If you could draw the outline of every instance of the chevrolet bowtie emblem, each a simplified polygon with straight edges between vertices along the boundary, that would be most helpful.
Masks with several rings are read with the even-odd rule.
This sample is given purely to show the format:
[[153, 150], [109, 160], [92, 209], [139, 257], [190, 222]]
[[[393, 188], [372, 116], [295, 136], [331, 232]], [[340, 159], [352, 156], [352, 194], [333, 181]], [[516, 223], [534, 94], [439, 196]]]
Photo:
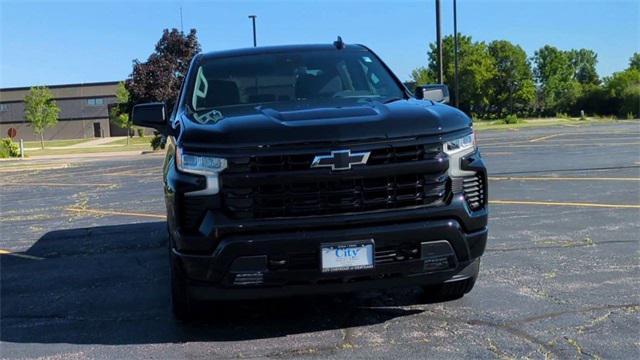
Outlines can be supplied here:
[[323, 167], [330, 167], [332, 171], [341, 170], [350, 170], [353, 165], [362, 165], [366, 164], [370, 155], [370, 152], [361, 152], [352, 154], [350, 150], [340, 150], [336, 151], [332, 151], [330, 155], [326, 155], [316, 156], [310, 166], [314, 168]]

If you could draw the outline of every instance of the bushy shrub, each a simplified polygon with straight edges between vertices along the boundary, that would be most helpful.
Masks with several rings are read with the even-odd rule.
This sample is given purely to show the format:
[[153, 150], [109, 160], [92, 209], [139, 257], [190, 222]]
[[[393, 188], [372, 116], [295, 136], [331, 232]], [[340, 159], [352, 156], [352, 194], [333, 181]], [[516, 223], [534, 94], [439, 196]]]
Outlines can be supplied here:
[[556, 117], [562, 119], [570, 120], [571, 119], [569, 115], [565, 113], [559, 112], [560, 113], [556, 113]]
[[517, 117], [518, 116], [511, 114], [513, 115], [508, 115], [502, 120], [504, 124], [517, 124], [522, 122], [522, 120]]
[[20, 153], [19, 152], [19, 146], [15, 143], [9, 138], [2, 138], [4, 139], [0, 139], [0, 158], [17, 157], [19, 157]]
[[158, 133], [157, 132], [151, 140], [150, 143], [153, 150], [164, 149], [165, 147], [166, 142], [164, 136]]
[[136, 130], [138, 137], [143, 137], [144, 135], [144, 129], [140, 128], [137, 128]]

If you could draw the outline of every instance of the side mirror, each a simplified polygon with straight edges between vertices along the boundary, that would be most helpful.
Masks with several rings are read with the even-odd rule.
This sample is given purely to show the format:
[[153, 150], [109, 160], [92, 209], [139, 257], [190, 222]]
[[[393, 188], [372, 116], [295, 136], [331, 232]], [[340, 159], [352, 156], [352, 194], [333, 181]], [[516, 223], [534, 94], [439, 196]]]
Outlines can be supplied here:
[[131, 119], [133, 124], [137, 126], [154, 128], [161, 132], [165, 131], [167, 124], [165, 104], [163, 103], [147, 103], [143, 104], [140, 104], [133, 107]]
[[421, 99], [430, 100], [435, 102], [448, 104], [450, 100], [449, 91], [447, 85], [441, 84], [428, 84], [430, 85], [417, 86], [414, 94], [417, 99]]

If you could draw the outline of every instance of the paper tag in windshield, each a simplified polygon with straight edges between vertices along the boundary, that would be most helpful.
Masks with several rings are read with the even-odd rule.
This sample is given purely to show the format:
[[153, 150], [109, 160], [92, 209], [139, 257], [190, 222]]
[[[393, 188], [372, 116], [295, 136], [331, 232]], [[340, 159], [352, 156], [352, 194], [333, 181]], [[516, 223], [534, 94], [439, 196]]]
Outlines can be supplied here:
[[367, 56], [363, 56], [362, 58], [364, 62], [370, 63], [372, 62], [371, 58]]

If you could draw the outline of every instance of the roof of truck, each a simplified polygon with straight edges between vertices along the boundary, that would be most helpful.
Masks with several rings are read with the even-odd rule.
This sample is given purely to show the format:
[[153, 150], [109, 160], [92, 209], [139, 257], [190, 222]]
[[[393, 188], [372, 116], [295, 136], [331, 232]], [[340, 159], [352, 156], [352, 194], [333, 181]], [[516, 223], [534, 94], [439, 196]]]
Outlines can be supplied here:
[[328, 44], [307, 44], [305, 45], [287, 45], [273, 46], [255, 47], [235, 49], [203, 53], [202, 56], [207, 59], [241, 56], [264, 54], [277, 53], [299, 52], [304, 51], [334, 50], [339, 51], [367, 51], [366, 47], [356, 44], [345, 44], [343, 49], [338, 50], [334, 45]]

